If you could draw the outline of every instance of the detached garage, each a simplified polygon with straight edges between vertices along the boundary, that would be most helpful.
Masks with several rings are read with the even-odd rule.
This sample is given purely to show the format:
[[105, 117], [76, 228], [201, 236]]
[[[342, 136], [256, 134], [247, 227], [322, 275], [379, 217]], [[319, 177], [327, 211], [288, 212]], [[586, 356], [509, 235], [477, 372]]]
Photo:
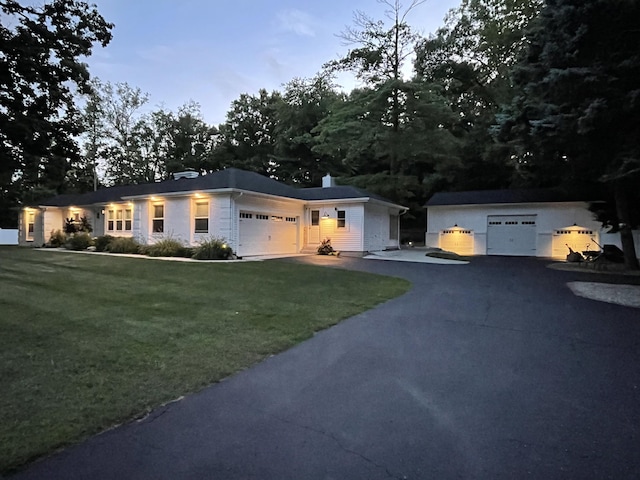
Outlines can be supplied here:
[[437, 193], [427, 203], [427, 230], [425, 240], [427, 246], [437, 247], [463, 255], [488, 255], [529, 256], [565, 258], [569, 251], [568, 246], [578, 251], [597, 248], [596, 243], [600, 243], [600, 224], [594, 220], [588, 209], [588, 202], [569, 197], [563, 191], [546, 189], [528, 190], [503, 190]]

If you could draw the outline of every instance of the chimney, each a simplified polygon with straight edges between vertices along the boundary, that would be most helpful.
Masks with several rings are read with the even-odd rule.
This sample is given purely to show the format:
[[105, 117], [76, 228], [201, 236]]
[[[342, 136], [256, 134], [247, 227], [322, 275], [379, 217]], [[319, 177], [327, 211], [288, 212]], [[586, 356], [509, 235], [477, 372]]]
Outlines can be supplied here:
[[336, 187], [335, 180], [329, 173], [328, 173], [327, 175], [322, 178], [322, 188]]
[[174, 180], [178, 180], [182, 178], [185, 178], [190, 179], [195, 178], [199, 176], [199, 172], [192, 170], [188, 170], [184, 171], [178, 172], [173, 173]]

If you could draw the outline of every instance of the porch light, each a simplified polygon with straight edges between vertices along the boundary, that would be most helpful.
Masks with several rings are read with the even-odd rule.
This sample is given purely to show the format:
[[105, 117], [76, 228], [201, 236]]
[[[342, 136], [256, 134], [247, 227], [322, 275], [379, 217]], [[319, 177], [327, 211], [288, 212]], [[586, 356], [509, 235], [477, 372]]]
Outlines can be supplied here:
[[327, 219], [331, 217], [330, 216], [328, 212], [326, 211], [325, 210], [322, 216], [323, 219]]

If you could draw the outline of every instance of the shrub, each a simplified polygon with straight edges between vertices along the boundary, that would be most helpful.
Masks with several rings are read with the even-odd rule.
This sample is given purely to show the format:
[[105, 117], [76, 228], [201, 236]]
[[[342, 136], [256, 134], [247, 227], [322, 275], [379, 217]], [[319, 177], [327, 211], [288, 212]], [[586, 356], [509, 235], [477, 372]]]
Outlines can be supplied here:
[[104, 235], [98, 237], [94, 240], [94, 244], [97, 252], [102, 252], [107, 251], [110, 244], [110, 243], [116, 238], [110, 235]]
[[67, 218], [65, 219], [64, 228], [64, 233], [69, 234], [69, 235], [74, 234], [77, 230], [76, 226], [72, 218]]
[[77, 230], [83, 232], [90, 233], [94, 230], [93, 229], [91, 224], [86, 216], [84, 216], [80, 218], [80, 224], [76, 226]]
[[154, 257], [181, 257], [185, 256], [185, 246], [178, 240], [167, 238], [168, 239], [163, 239], [151, 245], [147, 246], [145, 254]]
[[66, 234], [60, 230], [52, 230], [50, 238], [47, 246], [54, 248], [58, 248], [64, 246], [67, 240]]
[[110, 242], [107, 247], [107, 251], [111, 253], [128, 254], [136, 254], [140, 253], [140, 245], [134, 238], [130, 237], [115, 237]]
[[65, 248], [78, 251], [85, 250], [92, 244], [92, 238], [88, 233], [84, 232], [78, 232], [71, 236], [70, 236], [65, 245]]
[[335, 251], [332, 246], [331, 244], [331, 240], [329, 238], [325, 238], [327, 239], [322, 240], [321, 244], [318, 248], [317, 251], [318, 255], [330, 255], [334, 253]]
[[192, 258], [199, 260], [221, 260], [233, 258], [233, 252], [230, 246], [228, 246], [224, 238], [211, 237], [211, 238], [200, 243], [194, 250]]

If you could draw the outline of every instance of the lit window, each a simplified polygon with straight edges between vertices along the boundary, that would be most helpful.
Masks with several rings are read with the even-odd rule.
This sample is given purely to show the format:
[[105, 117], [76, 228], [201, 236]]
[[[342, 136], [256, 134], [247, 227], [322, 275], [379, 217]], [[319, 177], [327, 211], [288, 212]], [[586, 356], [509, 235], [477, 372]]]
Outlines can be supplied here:
[[124, 228], [129, 231], [132, 230], [132, 210], [130, 209], [125, 209], [124, 220], [125, 220], [125, 224]]
[[117, 210], [116, 211], [116, 230], [118, 231], [122, 231], [123, 227], [123, 210], [119, 209]]
[[132, 230], [132, 209], [117, 205], [111, 207], [106, 211], [107, 225], [107, 231], [112, 232], [117, 231], [119, 232]]
[[345, 228], [346, 226], [346, 211], [342, 210], [338, 210], [337, 213], [337, 228]]
[[107, 226], [107, 230], [112, 231], [114, 230], [114, 228], [115, 210], [111, 209], [109, 209], [107, 218], [108, 218]]
[[209, 201], [195, 201], [194, 227], [195, 233], [208, 233], [209, 227]]
[[26, 214], [27, 230], [26, 240], [32, 240], [34, 239], [35, 221], [35, 212], [33, 211], [28, 211]]
[[153, 212], [152, 223], [152, 233], [163, 233], [164, 229], [164, 204], [154, 204], [152, 212]]

